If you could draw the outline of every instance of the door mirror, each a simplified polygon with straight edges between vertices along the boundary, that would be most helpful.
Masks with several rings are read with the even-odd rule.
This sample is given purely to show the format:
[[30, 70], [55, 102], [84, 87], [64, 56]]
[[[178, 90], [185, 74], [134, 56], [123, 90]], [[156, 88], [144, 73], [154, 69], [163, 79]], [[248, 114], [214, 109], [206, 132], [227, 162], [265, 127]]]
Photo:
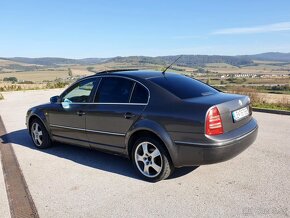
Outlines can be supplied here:
[[61, 102], [63, 108], [66, 109], [70, 108], [70, 104], [73, 102], [68, 99], [64, 99], [63, 102]]
[[54, 96], [50, 98], [50, 102], [53, 103], [57, 103], [58, 102], [60, 97], [58, 96]]

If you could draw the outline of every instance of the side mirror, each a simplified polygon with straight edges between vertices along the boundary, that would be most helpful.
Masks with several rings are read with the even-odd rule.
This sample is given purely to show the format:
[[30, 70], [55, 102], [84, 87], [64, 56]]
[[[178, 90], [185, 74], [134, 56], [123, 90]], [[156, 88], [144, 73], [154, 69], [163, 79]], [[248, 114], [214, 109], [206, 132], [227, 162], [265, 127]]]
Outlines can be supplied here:
[[70, 108], [70, 104], [73, 102], [68, 99], [64, 99], [63, 102], [61, 102], [63, 108], [66, 109]]
[[50, 102], [53, 103], [57, 103], [59, 101], [60, 97], [58, 96], [54, 96], [50, 98]]

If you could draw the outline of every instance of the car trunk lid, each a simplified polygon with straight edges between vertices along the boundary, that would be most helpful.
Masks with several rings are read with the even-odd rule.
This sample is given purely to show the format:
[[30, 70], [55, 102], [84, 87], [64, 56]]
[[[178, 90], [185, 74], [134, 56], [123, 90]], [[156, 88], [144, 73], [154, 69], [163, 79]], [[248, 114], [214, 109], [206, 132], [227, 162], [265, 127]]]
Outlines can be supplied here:
[[[250, 100], [248, 96], [233, 94], [229, 94], [220, 92], [221, 93], [214, 94], [212, 95], [208, 95], [196, 98], [185, 99], [185, 101], [196, 104], [206, 105], [208, 109], [208, 111], [211, 107], [215, 106], [218, 108], [222, 121], [223, 129], [224, 133], [238, 128], [246, 124], [247, 123], [251, 120], [251, 115], [252, 113], [250, 104]], [[237, 114], [236, 110], [242, 110], [237, 113], [244, 115], [242, 113], [248, 110], [249, 113], [250, 114], [236, 121], [234, 120], [233, 113]], [[242, 108], [247, 108], [245, 109]]]

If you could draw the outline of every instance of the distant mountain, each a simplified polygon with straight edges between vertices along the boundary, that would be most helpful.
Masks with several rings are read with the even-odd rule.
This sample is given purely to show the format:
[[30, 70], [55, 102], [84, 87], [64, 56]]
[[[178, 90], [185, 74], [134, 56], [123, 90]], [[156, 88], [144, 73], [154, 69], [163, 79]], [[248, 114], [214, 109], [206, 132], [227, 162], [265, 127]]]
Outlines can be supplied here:
[[47, 66], [66, 65], [72, 65], [76, 64], [85, 65], [98, 64], [108, 59], [102, 58], [93, 58], [77, 59], [57, 58], [53, 57], [33, 58], [19, 57], [15, 57], [13, 58], [1, 58], [1, 59], [24, 63], [29, 64], [42, 65]]
[[237, 56], [239, 57], [246, 58], [253, 60], [273, 61], [290, 62], [290, 53], [271, 52], [266, 53], [264, 53], [252, 55]]
[[[156, 57], [142, 56], [116, 57], [110, 58], [91, 58], [77, 59], [57, 58], [53, 57], [33, 58], [18, 57], [10, 58], [0, 58], [3, 59], [22, 63], [38, 65], [47, 66], [74, 65], [78, 64], [81, 65], [91, 65], [103, 63], [130, 63], [143, 65], [146, 64], [152, 64], [165, 65], [170, 63], [174, 61], [179, 56], [160, 56]], [[175, 65], [191, 67], [203, 66], [209, 63], [224, 63], [236, 66], [249, 65], [253, 65], [253, 60], [276, 61], [286, 62], [290, 62], [290, 53], [270, 52], [266, 53], [251, 55], [227, 56], [221, 55], [183, 55], [178, 61]]]
[[[249, 58], [245, 57], [224, 56], [214, 55], [182, 55], [182, 57], [177, 61], [176, 65], [189, 67], [202, 66], [209, 63], [225, 63], [237, 66], [244, 65], [252, 64], [253, 63]], [[140, 56], [118, 57], [112, 58], [107, 60], [106, 62], [132, 63], [146, 64], [160, 64], [162, 65], [171, 63], [179, 57], [179, 55], [175, 55], [177, 56], [160, 56], [156, 57]]]

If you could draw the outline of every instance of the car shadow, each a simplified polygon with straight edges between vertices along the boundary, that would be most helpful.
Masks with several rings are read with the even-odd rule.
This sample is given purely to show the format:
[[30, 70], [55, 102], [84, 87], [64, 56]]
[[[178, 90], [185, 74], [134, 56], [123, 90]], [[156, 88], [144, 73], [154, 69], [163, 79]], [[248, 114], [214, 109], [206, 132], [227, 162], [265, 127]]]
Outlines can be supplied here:
[[[38, 149], [34, 146], [27, 129], [23, 129], [15, 131], [0, 136], [0, 141], [2, 138], [2, 143], [12, 143], [18, 146], [23, 146], [35, 150], [59, 157], [67, 159], [82, 165], [109, 172], [129, 177], [136, 179], [140, 179], [134, 169], [130, 161], [126, 158], [98, 151], [76, 146], [72, 146], [67, 144], [61, 143], [57, 143], [50, 148], [46, 149]], [[198, 167], [184, 167], [176, 169], [172, 176], [167, 179], [172, 179], [180, 177], [185, 175], [191, 172]]]

